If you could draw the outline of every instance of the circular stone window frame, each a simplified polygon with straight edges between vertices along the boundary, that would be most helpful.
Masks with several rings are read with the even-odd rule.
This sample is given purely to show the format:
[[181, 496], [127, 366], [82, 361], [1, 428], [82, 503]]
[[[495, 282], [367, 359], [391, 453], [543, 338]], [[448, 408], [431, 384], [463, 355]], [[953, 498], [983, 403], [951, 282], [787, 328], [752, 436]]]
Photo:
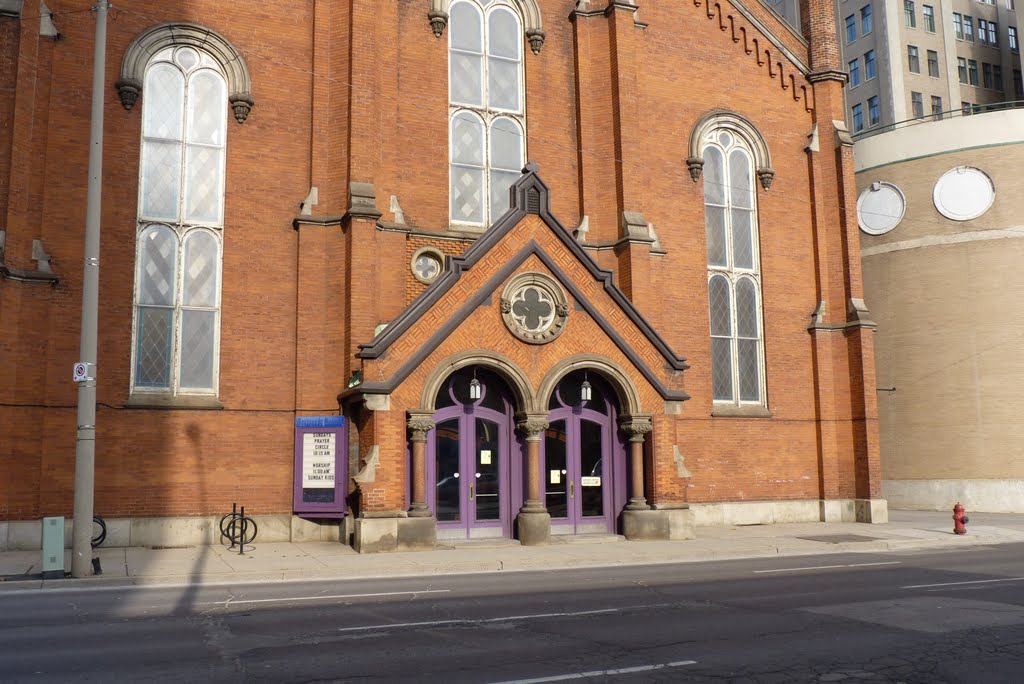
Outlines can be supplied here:
[[[960, 222], [973, 220], [987, 213], [994, 203], [996, 195], [996, 189], [990, 176], [979, 168], [967, 165], [961, 165], [952, 168], [942, 174], [935, 183], [933, 190], [933, 203], [937, 211], [945, 217], [951, 220]], [[940, 197], [942, 191], [948, 179], [957, 175], [963, 175], [966, 171], [977, 175], [987, 183], [990, 193], [988, 200], [983, 208], [970, 215], [956, 214], [943, 204]]]
[[[885, 181], [874, 181], [859, 194], [857, 202], [857, 217], [859, 229], [869, 235], [878, 236], [886, 234], [899, 226], [905, 216], [907, 207], [906, 197], [900, 188], [895, 184]], [[861, 218], [862, 204], [865, 198], [870, 196], [870, 193], [880, 191], [883, 187], [892, 190], [899, 198], [901, 205], [901, 210], [899, 215], [892, 224], [887, 228], [879, 230], [867, 227]]]
[[[550, 277], [541, 273], [529, 272], [517, 275], [508, 282], [502, 292], [500, 303], [502, 319], [506, 327], [516, 338], [531, 344], [546, 344], [557, 338], [565, 329], [569, 313], [569, 304], [568, 299], [562, 288]], [[555, 304], [555, 314], [547, 327], [539, 331], [530, 331], [521, 326], [512, 314], [512, 303], [519, 293], [529, 287], [534, 287], [544, 292]]]
[[[445, 256], [443, 252], [433, 247], [422, 247], [414, 252], [410, 261], [410, 269], [414, 277], [418, 282], [429, 285], [436, 281], [444, 271], [445, 267]], [[417, 272], [416, 265], [417, 260], [424, 255], [432, 256], [438, 264], [438, 271], [436, 275], [431, 278], [424, 278]]]

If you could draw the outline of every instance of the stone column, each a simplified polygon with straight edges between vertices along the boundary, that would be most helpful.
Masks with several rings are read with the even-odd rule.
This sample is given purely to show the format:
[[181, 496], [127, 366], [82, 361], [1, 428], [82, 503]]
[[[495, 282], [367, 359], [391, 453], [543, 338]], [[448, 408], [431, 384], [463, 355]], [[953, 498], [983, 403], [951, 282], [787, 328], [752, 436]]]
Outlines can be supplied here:
[[528, 414], [518, 418], [517, 427], [525, 435], [527, 447], [527, 497], [517, 517], [517, 535], [521, 545], [537, 545], [547, 543], [550, 539], [550, 516], [544, 503], [540, 469], [540, 442], [549, 425], [546, 415]]
[[539, 460], [540, 454], [540, 442], [549, 424], [545, 416], [527, 416], [517, 423], [517, 428], [525, 434], [527, 447], [527, 498], [520, 512], [525, 513], [546, 513], [546, 507], [542, 498], [541, 476]]
[[428, 517], [432, 514], [427, 507], [426, 495], [425, 445], [427, 433], [435, 427], [435, 423], [428, 414], [411, 414], [407, 424], [410, 435], [412, 457], [412, 499], [409, 511], [409, 517]]
[[643, 450], [644, 436], [654, 428], [649, 417], [628, 417], [620, 423], [620, 430], [629, 436], [630, 448], [631, 489], [629, 502], [625, 509], [632, 511], [646, 510], [650, 508], [644, 496], [644, 483]]

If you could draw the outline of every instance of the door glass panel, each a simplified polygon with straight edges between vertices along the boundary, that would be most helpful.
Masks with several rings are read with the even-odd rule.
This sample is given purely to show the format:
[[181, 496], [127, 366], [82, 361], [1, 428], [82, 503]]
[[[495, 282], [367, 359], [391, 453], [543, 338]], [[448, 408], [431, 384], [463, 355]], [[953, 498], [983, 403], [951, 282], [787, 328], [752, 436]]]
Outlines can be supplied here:
[[546, 506], [552, 518], [563, 518], [568, 517], [566, 451], [567, 436], [565, 420], [557, 420], [550, 423], [545, 435], [545, 463], [543, 475], [545, 485], [546, 501]]
[[581, 510], [582, 516], [603, 516], [603, 490], [605, 483], [603, 468], [603, 454], [602, 425], [586, 420], [580, 420], [580, 488]]
[[476, 521], [500, 520], [500, 500], [498, 423], [476, 417], [475, 424], [475, 461], [474, 468]]
[[436, 428], [436, 516], [438, 521], [456, 521], [460, 520], [459, 483], [459, 439], [458, 418], [439, 423]]

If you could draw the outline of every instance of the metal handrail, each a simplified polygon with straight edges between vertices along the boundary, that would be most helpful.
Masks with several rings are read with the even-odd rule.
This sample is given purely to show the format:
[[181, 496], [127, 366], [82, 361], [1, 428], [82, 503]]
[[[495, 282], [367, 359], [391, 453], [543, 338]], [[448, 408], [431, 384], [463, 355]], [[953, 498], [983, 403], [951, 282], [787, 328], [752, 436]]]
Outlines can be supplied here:
[[928, 113], [920, 117], [915, 117], [883, 126], [877, 126], [852, 135], [854, 142], [876, 135], [911, 126], [955, 117], [972, 116], [994, 111], [998, 111], [1010, 109], [1024, 108], [1024, 100], [1013, 100], [995, 103], [980, 104], [934, 113]]

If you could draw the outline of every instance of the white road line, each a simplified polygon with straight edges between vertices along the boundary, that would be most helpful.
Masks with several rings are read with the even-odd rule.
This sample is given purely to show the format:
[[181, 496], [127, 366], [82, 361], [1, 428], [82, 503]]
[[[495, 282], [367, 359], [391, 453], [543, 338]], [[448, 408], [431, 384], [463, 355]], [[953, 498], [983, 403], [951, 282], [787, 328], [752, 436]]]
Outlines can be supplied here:
[[277, 602], [306, 601], [353, 598], [359, 598], [393, 596], [445, 593], [450, 593], [450, 590], [414, 590], [412, 591], [357, 594], [335, 595], [321, 595], [298, 597], [290, 597], [259, 599], [240, 600], [228, 599], [220, 601], [204, 602], [193, 604], [198, 606], [211, 605], [232, 605]]
[[638, 608], [655, 608], [675, 604], [658, 604], [654, 605], [631, 606], [623, 608], [615, 608], [587, 611], [520, 615], [478, 619], [467, 618], [404, 623], [391, 623], [354, 627], [338, 628], [338, 632], [378, 631], [397, 628], [428, 627], [450, 625], [471, 625], [533, 619], [540, 619], [560, 617], [569, 617], [593, 615], [617, 613]]
[[583, 679], [595, 677], [653, 671], [662, 669], [673, 668], [696, 664], [695, 660], [685, 660], [666, 663], [615, 669], [574, 673], [547, 677], [527, 679], [510, 680], [494, 684], [542, 684], [548, 682], [553, 682], [578, 679]]
[[982, 580], [954, 582], [919, 585], [902, 586], [901, 589], [909, 589], [928, 588], [950, 586], [981, 584], [991, 583], [1006, 582], [1024, 581], [1024, 577], [1018, 577], [1016, 578], [1005, 578]]
[[827, 569], [846, 568], [867, 567], [898, 564], [902, 563], [898, 561], [890, 561], [886, 562], [878, 562], [851, 564], [845, 564], [818, 566], [802, 567], [752, 571], [757, 574], [788, 572]]

